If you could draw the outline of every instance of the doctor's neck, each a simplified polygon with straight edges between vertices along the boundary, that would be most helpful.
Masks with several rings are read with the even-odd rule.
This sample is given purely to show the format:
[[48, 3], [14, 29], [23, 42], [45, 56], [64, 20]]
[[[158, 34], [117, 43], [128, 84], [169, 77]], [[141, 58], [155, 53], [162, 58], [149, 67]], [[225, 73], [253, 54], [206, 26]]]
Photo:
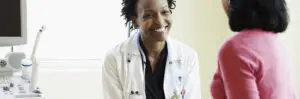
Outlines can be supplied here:
[[145, 47], [148, 52], [146, 53], [150, 56], [153, 57], [158, 58], [163, 49], [164, 49], [165, 45], [166, 42], [164, 41], [158, 41], [144, 38], [143, 36], [142, 39], [142, 40]]

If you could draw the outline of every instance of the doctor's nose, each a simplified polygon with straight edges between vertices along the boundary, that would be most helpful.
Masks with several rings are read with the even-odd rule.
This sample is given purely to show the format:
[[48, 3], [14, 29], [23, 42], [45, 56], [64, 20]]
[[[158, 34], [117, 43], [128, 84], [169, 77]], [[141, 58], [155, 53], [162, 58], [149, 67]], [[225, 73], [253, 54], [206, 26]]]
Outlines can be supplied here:
[[165, 22], [165, 18], [161, 15], [160, 14], [156, 16], [153, 21], [155, 21], [152, 23], [154, 23], [156, 28], [160, 28], [166, 26], [167, 24], [167, 22]]

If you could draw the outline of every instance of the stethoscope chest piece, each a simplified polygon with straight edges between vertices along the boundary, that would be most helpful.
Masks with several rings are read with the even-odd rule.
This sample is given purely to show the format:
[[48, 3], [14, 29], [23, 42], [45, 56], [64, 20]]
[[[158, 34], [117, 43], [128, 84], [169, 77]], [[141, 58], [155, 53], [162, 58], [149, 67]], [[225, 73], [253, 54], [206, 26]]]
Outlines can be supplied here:
[[182, 99], [182, 96], [181, 95], [176, 93], [177, 92], [174, 92], [172, 97], [170, 98], [173, 99]]

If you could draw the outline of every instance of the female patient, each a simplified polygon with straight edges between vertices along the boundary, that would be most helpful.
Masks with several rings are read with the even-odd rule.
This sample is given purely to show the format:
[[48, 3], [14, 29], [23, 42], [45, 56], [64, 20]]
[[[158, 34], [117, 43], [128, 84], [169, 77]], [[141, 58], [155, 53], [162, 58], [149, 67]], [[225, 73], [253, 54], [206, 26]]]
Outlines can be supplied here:
[[229, 23], [231, 30], [238, 33], [227, 41], [222, 47], [219, 53], [218, 60], [218, 67], [213, 79], [211, 87], [211, 92], [214, 99], [296, 99], [294, 90], [291, 82], [290, 65], [289, 59], [282, 43], [279, 39], [279, 33], [284, 32], [288, 25], [288, 14], [286, 10], [286, 5], [284, 0], [223, 0], [224, 8], [229, 18]]
[[127, 40], [118, 45], [110, 51], [108, 52], [103, 64], [103, 90], [105, 99], [200, 99], [200, 87], [198, 60], [196, 52], [186, 45], [174, 40], [172, 40], [168, 37], [170, 29], [172, 25], [171, 11], [175, 8], [175, 0], [123, 0], [122, 16], [124, 16], [127, 23], [132, 23], [131, 29], [135, 29], [136, 33]]

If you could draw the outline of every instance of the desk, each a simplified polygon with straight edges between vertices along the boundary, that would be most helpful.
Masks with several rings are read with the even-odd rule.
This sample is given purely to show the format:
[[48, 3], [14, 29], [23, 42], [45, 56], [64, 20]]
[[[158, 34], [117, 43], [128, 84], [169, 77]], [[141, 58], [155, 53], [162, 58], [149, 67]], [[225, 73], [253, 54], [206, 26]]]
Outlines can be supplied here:
[[27, 81], [23, 79], [20, 77], [12, 77], [9, 83], [1, 83], [0, 86], [0, 99], [45, 99], [44, 96], [40, 90], [34, 91], [35, 92], [30, 91], [30, 81]]
[[45, 99], [43, 95], [41, 95], [38, 97], [32, 97], [20, 98], [16, 98], [15, 96], [2, 93], [1, 91], [0, 93], [0, 99]]

